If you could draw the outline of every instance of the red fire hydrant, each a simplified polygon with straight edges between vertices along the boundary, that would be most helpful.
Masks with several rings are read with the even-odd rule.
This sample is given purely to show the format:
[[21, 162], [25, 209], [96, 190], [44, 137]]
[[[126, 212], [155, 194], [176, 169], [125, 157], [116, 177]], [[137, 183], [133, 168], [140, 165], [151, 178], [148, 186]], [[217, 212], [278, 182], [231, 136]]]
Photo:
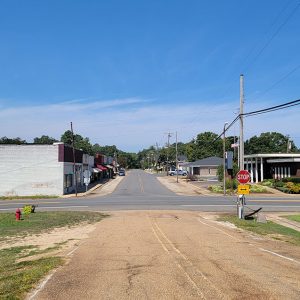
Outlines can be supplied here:
[[21, 210], [18, 208], [17, 207], [15, 214], [17, 222], [18, 221], [21, 219]]

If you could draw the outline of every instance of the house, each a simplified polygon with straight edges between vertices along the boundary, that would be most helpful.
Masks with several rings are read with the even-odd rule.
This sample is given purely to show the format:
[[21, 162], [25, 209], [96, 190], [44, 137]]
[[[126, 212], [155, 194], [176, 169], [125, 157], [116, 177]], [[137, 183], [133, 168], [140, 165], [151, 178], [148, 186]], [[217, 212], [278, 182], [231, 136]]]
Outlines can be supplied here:
[[272, 153], [270, 154], [260, 154], [244, 155], [244, 169], [249, 171], [251, 176], [251, 182], [260, 182], [266, 179], [280, 179], [288, 177], [300, 177], [300, 153]]
[[217, 175], [217, 170], [220, 165], [223, 165], [223, 159], [219, 157], [210, 157], [192, 162], [183, 163], [182, 166], [183, 167], [187, 168], [188, 172], [193, 175], [195, 175], [202, 178], [209, 178], [216, 177]]
[[82, 187], [84, 183], [83, 180], [83, 173], [86, 168], [91, 169], [92, 162], [92, 158], [88, 156], [83, 156], [83, 151], [79, 150], [75, 150], [75, 164], [73, 157], [73, 148], [63, 143], [55, 143], [52, 145], [38, 145], [34, 144], [16, 145], [0, 145], [0, 196], [7, 196], [55, 195], [61, 195], [74, 192], [75, 188], [75, 179], [78, 187]]

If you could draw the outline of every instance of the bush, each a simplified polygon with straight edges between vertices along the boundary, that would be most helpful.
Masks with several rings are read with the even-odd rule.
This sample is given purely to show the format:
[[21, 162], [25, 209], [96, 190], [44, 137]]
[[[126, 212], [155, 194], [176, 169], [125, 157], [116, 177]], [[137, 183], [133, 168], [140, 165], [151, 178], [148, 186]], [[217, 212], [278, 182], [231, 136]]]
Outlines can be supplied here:
[[285, 186], [289, 191], [291, 193], [295, 194], [299, 194], [300, 190], [300, 184], [295, 183], [291, 182], [287, 182], [285, 185]]
[[188, 174], [187, 176], [187, 180], [193, 181], [197, 181], [197, 176], [192, 174]]
[[282, 181], [276, 180], [274, 182], [274, 187], [278, 188], [279, 187], [284, 187], [285, 185]]
[[300, 177], [286, 177], [288, 178], [283, 178], [282, 180], [283, 182], [287, 182], [300, 183]]
[[208, 189], [213, 192], [216, 193], [223, 193], [223, 187], [218, 185], [211, 185], [213, 186], [209, 186]]
[[226, 190], [229, 189], [233, 190], [237, 189], [238, 183], [236, 179], [226, 179], [225, 183], [226, 189]]
[[34, 213], [35, 211], [35, 205], [25, 205], [23, 208], [23, 214], [27, 215], [26, 214]]
[[267, 179], [262, 182], [260, 184], [264, 186], [270, 187], [274, 187], [274, 179]]
[[268, 192], [266, 188], [260, 185], [251, 185], [250, 188], [250, 192], [253, 193], [266, 193]]
[[278, 190], [285, 193], [289, 193], [290, 191], [288, 188], [284, 187], [277, 187]]

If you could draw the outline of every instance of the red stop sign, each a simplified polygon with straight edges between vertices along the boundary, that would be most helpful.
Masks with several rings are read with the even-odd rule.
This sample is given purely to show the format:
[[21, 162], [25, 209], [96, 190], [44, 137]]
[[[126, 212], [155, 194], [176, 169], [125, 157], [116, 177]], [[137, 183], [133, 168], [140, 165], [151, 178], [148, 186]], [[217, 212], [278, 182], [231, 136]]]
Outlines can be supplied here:
[[248, 171], [244, 170], [240, 170], [237, 174], [236, 177], [239, 183], [244, 184], [250, 181], [250, 173]]

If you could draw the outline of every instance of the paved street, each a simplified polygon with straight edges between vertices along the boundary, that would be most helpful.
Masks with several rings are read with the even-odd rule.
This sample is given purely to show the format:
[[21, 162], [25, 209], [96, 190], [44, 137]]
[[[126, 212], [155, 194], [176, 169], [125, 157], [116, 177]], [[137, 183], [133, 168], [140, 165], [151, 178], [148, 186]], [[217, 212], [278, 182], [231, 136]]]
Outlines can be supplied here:
[[[116, 189], [110, 194], [101, 197], [102, 190], [96, 191], [88, 197], [75, 199], [70, 198], [39, 201], [38, 210], [57, 210], [61, 209], [78, 210], [94, 210], [109, 211], [110, 216], [97, 224], [96, 228], [87, 239], [83, 240], [67, 254], [67, 264], [46, 278], [42, 285], [29, 296], [29, 300], [36, 299], [300, 299], [300, 252], [298, 247], [291, 244], [277, 241], [255, 235], [216, 221], [213, 211], [235, 211], [234, 197], [217, 197], [205, 196], [189, 197], [176, 195], [161, 184], [154, 175], [138, 170], [131, 170], [120, 182]], [[249, 198], [248, 204], [252, 209], [262, 205], [265, 211], [300, 211], [300, 199], [296, 197], [288, 198]], [[1, 211], [11, 210], [29, 201], [1, 201]]]
[[98, 224], [96, 230], [72, 253], [70, 262], [55, 273], [42, 290], [37, 293], [35, 299], [300, 299], [300, 253], [298, 247], [258, 237], [218, 223], [210, 219], [205, 213], [174, 211], [133, 211], [131, 212], [113, 212], [111, 216]]
[[[185, 210], [208, 211], [229, 211], [234, 212], [236, 208], [235, 202], [236, 196], [231, 196], [223, 197], [222, 195], [218, 196], [206, 196], [202, 195], [196, 196], [180, 196], [170, 191], [158, 182], [155, 175], [149, 174], [141, 170], [131, 170], [124, 178], [113, 193], [103, 196], [101, 194], [101, 190], [95, 192], [88, 197], [68, 198], [48, 199], [40, 200], [0, 201], [0, 211], [6, 211], [13, 210], [17, 207], [29, 203], [38, 203], [38, 210], [58, 210], [62, 209], [77, 210], [99, 210], [103, 211], [124, 210]], [[300, 197], [291, 197], [287, 195], [286, 197], [266, 196], [262, 197], [256, 196], [251, 196], [247, 197], [247, 206], [253, 209], [263, 207], [263, 211], [267, 212], [276, 211], [300, 211]]]

